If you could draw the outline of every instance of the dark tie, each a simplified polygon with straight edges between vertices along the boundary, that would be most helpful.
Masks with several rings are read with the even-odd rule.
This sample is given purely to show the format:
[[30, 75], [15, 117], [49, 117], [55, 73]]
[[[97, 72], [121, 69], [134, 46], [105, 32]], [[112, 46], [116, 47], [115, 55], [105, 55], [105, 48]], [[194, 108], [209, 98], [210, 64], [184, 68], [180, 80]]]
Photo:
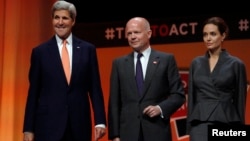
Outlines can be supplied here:
[[140, 59], [143, 55], [144, 54], [139, 53], [137, 56], [136, 71], [136, 79], [138, 92], [141, 97], [143, 86], [143, 76], [142, 67]]

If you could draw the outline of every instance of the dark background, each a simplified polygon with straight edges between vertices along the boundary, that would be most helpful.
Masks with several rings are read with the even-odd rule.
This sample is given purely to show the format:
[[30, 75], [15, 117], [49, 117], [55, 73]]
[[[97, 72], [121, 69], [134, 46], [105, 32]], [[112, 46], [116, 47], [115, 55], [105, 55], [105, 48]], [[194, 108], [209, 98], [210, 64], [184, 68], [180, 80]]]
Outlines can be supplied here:
[[[77, 11], [76, 24], [73, 29], [73, 32], [79, 37], [89, 41], [94, 42], [98, 46], [106, 47], [127, 45], [127, 39], [123, 38], [121, 39], [117, 37], [111, 40], [107, 40], [105, 36], [107, 29], [112, 29], [116, 27], [124, 27], [126, 23], [129, 19], [133, 17], [138, 16], [144, 17], [149, 20], [150, 24], [160, 26], [158, 25], [164, 24], [169, 26], [173, 23], [177, 25], [184, 22], [191, 22], [195, 21], [201, 23], [206, 19], [213, 16], [219, 16], [225, 19], [225, 21], [229, 24], [230, 28], [230, 39], [242, 39], [249, 38], [250, 36], [249, 32], [250, 30], [242, 32], [239, 30], [238, 23], [240, 19], [249, 18], [250, 8], [244, 8], [247, 4], [242, 3], [239, 1], [231, 7], [225, 5], [221, 6], [217, 3], [210, 1], [204, 2], [199, 7], [198, 3], [192, 3], [192, 1], [167, 1], [161, 0], [159, 3], [157, 0], [137, 1], [136, 0], [132, 1], [126, 0], [128, 1], [113, 1], [104, 1], [98, 0], [100, 1], [70, 0], [65, 0], [72, 3], [76, 6]], [[151, 37], [151, 43], [158, 44], [188, 42], [194, 42], [201, 41], [202, 33], [202, 27], [198, 26], [196, 30], [201, 30], [196, 32], [196, 34], [189, 34], [180, 38], [179, 36], [163, 36]], [[230, 9], [230, 12], [227, 11]], [[241, 5], [239, 8], [239, 4]]]
[[[160, 2], [156, 0], [152, 1], [135, 1], [137, 0], [131, 1], [96, 1], [74, 0], [65, 0], [72, 3], [76, 6], [77, 11], [77, 15], [76, 22], [81, 23], [96, 23], [103, 22], [122, 21], [126, 21], [133, 17], [137, 16], [141, 16], [152, 20], [156, 19], [160, 19], [180, 17], [180, 18], [190, 16], [192, 17], [203, 16], [207, 17], [212, 16], [222, 16], [226, 14], [214, 10], [214, 8], [204, 10], [206, 8], [193, 5], [190, 1], [188, 5], [180, 1], [167, 1], [161, 0]], [[218, 10], [226, 13], [226, 10]]]

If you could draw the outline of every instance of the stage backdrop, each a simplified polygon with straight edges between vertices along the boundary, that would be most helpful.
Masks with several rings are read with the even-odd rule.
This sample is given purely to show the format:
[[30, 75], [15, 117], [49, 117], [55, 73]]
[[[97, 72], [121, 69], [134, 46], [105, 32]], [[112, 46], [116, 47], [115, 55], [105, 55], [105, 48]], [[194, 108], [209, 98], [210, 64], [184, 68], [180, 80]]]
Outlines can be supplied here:
[[[152, 35], [151, 42], [152, 48], [174, 54], [176, 58], [180, 73], [182, 77], [184, 86], [187, 94], [188, 86], [187, 78], [188, 76], [188, 69], [191, 62], [194, 57], [205, 54], [206, 48], [202, 40], [202, 23], [207, 17], [203, 16], [197, 17], [191, 16], [189, 17], [179, 17], [164, 19], [149, 19], [153, 33]], [[117, 57], [128, 54], [132, 51], [127, 42], [124, 27], [127, 21], [122, 21], [120, 22], [88, 24], [82, 23], [78, 23], [74, 28], [74, 32], [77, 36], [92, 42], [97, 46], [97, 50], [101, 74], [103, 90], [104, 90], [105, 104], [108, 105], [109, 83], [109, 79], [111, 68], [112, 60]], [[223, 44], [223, 48], [227, 49], [231, 54], [236, 56], [243, 60], [246, 65], [248, 78], [250, 81], [250, 63], [249, 59], [250, 49], [249, 45], [250, 41], [250, 35], [249, 24], [250, 18], [247, 14], [237, 15], [238, 16], [226, 15], [221, 15], [221, 17], [225, 19], [230, 28], [230, 37]], [[185, 103], [171, 118], [173, 141], [188, 141], [189, 139], [188, 135], [186, 135], [186, 119], [187, 103]], [[246, 120], [247, 124], [250, 124], [250, 113], [246, 112]], [[250, 110], [250, 97], [248, 93], [247, 107], [246, 111]], [[104, 140], [107, 140], [107, 136], [105, 136]]]
[[[48, 39], [54, 34], [51, 26], [51, 17], [50, 10], [52, 3], [56, 0], [41, 0], [37, 1], [31, 0], [27, 0], [24, 2], [20, 0], [1, 0], [0, 3], [0, 141], [22, 141], [22, 129], [24, 112], [28, 86], [28, 73], [31, 49], [35, 46]], [[198, 55], [203, 55], [206, 50], [202, 42], [201, 29], [201, 23], [206, 17], [178, 17], [170, 19], [151, 20], [153, 33], [152, 40], [152, 48], [166, 52], [174, 53], [178, 64], [185, 88], [188, 88], [187, 79], [188, 74], [187, 70], [192, 59]], [[111, 68], [111, 63], [114, 58], [131, 52], [131, 50], [127, 45], [124, 29], [125, 21], [120, 22], [87, 24], [81, 23], [77, 24], [74, 30], [75, 34], [82, 38], [92, 42], [97, 46], [97, 50], [101, 76], [102, 85], [104, 94], [106, 109], [107, 111], [107, 107], [109, 92], [109, 79]], [[224, 16], [230, 26], [231, 32], [231, 39], [225, 42], [223, 46], [232, 54], [242, 59], [245, 63], [247, 68], [248, 80], [250, 80], [250, 63], [249, 59], [250, 47], [249, 48], [250, 40], [249, 25], [250, 17], [245, 14], [234, 16]], [[188, 141], [188, 137], [185, 133], [184, 126], [185, 128], [186, 108], [186, 104], [183, 105], [172, 117], [171, 122], [173, 134], [173, 141]], [[246, 118], [247, 124], [250, 124], [250, 113], [246, 112]], [[250, 109], [250, 99], [248, 93], [247, 108], [248, 112]], [[107, 141], [107, 135], [101, 140], [102, 141]]]
[[[206, 49], [203, 44], [203, 42], [194, 42], [192, 43], [185, 43], [163, 44], [152, 44], [152, 48], [166, 52], [169, 52], [175, 54], [179, 69], [183, 80], [183, 84], [187, 93], [188, 85], [187, 80], [188, 72], [187, 70], [192, 59], [196, 56], [204, 54]], [[131, 52], [131, 48], [127, 46], [119, 46], [121, 47], [103, 48], [98, 48], [98, 56], [101, 74], [102, 83], [106, 105], [108, 104], [109, 84], [109, 79], [111, 68], [111, 63], [113, 59], [119, 56], [124, 55]], [[186, 107], [187, 109], [186, 103], [172, 116], [171, 121], [172, 129], [173, 141], [189, 141], [189, 137], [185, 133]], [[250, 49], [249, 47], [250, 41], [249, 39], [245, 40], [229, 40], [224, 43], [225, 48], [232, 54], [237, 56], [242, 59], [245, 63], [247, 67], [248, 79], [250, 74], [250, 62], [248, 61], [249, 57]], [[246, 111], [250, 111], [250, 92], [248, 92], [247, 108]], [[249, 112], [246, 112], [246, 118], [247, 124], [250, 124], [250, 116]], [[102, 140], [107, 141], [107, 136]], [[107, 111], [107, 105], [106, 108]]]

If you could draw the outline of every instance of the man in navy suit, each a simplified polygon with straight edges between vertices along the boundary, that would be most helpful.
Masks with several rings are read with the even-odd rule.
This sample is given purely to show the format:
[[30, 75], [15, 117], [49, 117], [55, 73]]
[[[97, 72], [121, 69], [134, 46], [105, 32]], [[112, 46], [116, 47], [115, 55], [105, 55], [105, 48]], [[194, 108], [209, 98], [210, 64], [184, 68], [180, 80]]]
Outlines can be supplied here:
[[[110, 82], [110, 92], [108, 112], [108, 127], [109, 139], [116, 141], [171, 141], [170, 117], [185, 101], [185, 97], [183, 85], [179, 73], [176, 61], [173, 54], [157, 51], [151, 48], [149, 39], [151, 38], [152, 31], [151, 31], [149, 22], [144, 18], [140, 17], [136, 17], [129, 20], [126, 25], [126, 34], [130, 47], [134, 50], [129, 54], [118, 58], [113, 61]], [[137, 55], [142, 54], [140, 58], [144, 80], [141, 94], [137, 88], [136, 77], [136, 69]]]
[[[31, 58], [31, 62], [29, 74], [29, 82], [30, 82], [25, 112], [23, 132], [24, 132], [24, 141], [92, 141], [92, 119], [94, 119], [95, 129], [95, 140], [102, 138], [105, 134], [106, 123], [104, 103], [103, 95], [101, 86], [99, 70], [97, 56], [95, 46], [88, 42], [82, 40], [76, 37], [72, 33], [72, 27], [74, 26], [76, 18], [76, 9], [74, 5], [65, 1], [56, 1], [52, 8], [52, 21], [55, 32], [55, 35], [48, 41], [39, 45], [32, 50]], [[62, 41], [67, 40], [67, 50], [69, 54], [70, 66], [70, 80], [67, 82], [61, 59]], [[91, 117], [91, 110], [93, 108], [94, 118]], [[93, 105], [91, 109], [91, 104]]]

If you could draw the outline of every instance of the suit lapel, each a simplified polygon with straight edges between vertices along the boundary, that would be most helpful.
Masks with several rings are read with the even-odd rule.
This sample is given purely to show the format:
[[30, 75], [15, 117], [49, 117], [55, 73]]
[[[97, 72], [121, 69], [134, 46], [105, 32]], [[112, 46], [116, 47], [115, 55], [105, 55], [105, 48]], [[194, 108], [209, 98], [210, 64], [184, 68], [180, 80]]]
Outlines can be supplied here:
[[56, 39], [55, 38], [54, 36], [49, 42], [48, 45], [48, 53], [50, 58], [52, 59], [47, 59], [51, 61], [49, 62], [51, 66], [55, 69], [55, 72], [58, 72], [61, 76], [65, 78], [65, 83], [67, 83], [67, 80], [65, 75], [64, 72], [62, 64], [60, 55]]
[[75, 77], [76, 79], [79, 69], [78, 70], [79, 65], [79, 62], [81, 54], [81, 48], [79, 44], [79, 41], [75, 38], [73, 37], [72, 53], [72, 66], [71, 79], [70, 83], [72, 83], [72, 80], [73, 82]]
[[154, 50], [152, 50], [149, 58], [147, 67], [145, 79], [144, 83], [143, 96], [149, 87], [152, 79], [155, 73], [157, 68], [160, 63], [160, 60], [159, 55], [158, 57]]
[[[131, 87], [132, 90], [134, 90], [134, 92], [137, 92], [137, 88], [136, 84], [135, 75], [134, 58], [133, 51], [132, 53], [128, 55], [125, 59], [125, 63], [123, 64], [125, 64], [122, 68], [126, 70], [125, 73], [126, 71], [126, 76], [128, 79], [128, 83]], [[138, 95], [140, 94], [135, 94]], [[134, 93], [133, 95], [135, 95]]]

